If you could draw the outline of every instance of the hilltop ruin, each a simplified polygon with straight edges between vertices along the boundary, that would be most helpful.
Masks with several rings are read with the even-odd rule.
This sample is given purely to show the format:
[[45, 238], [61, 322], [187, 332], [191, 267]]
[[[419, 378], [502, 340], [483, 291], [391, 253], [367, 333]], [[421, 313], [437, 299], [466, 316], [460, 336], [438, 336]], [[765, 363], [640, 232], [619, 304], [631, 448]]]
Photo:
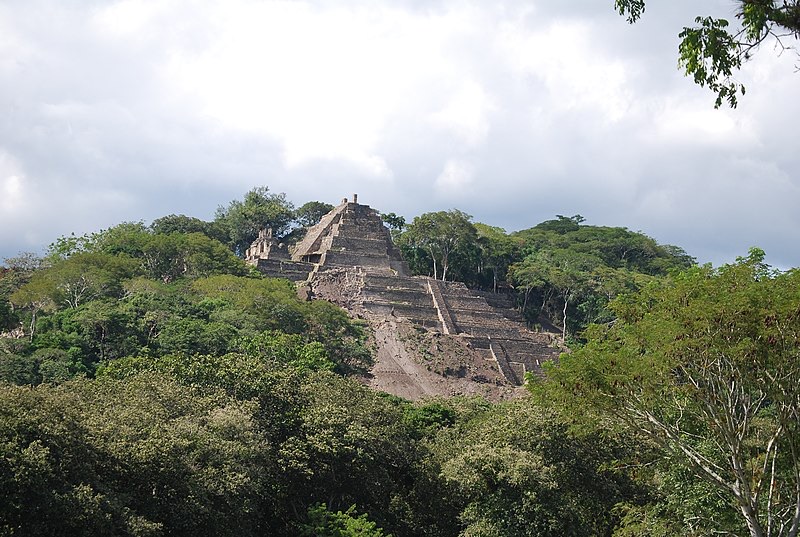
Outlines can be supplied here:
[[543, 362], [555, 359], [562, 350], [556, 346], [553, 334], [529, 331], [513, 308], [508, 296], [474, 291], [457, 282], [445, 282], [422, 276], [412, 276], [376, 210], [358, 203], [355, 194], [352, 201], [344, 200], [307, 232], [291, 253], [267, 231], [263, 231], [247, 251], [247, 261], [269, 276], [287, 278], [294, 281], [308, 298], [329, 300], [368, 322], [373, 332], [376, 361], [367, 383], [378, 389], [412, 399], [438, 395], [481, 394], [492, 399], [512, 397], [518, 392], [527, 372], [540, 373]]

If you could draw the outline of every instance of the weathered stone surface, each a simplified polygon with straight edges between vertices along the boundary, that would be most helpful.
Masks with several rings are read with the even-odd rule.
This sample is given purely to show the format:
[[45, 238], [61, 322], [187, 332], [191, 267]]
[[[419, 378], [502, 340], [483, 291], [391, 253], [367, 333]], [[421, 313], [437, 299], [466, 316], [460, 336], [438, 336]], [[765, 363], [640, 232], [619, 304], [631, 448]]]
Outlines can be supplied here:
[[409, 269], [392, 241], [388, 230], [375, 210], [366, 205], [345, 200], [325, 216], [318, 224], [309, 229], [305, 237], [296, 247], [292, 256], [292, 260], [317, 263], [321, 271], [334, 267], [359, 267], [368, 271], [403, 276], [409, 275]]
[[[372, 328], [376, 352], [376, 363], [367, 382], [374, 387], [412, 399], [436, 395], [481, 394], [492, 399], [506, 398], [518, 393], [526, 373], [540, 374], [543, 362], [556, 359], [561, 350], [554, 334], [528, 331], [507, 296], [475, 292], [458, 282], [443, 282], [424, 277], [410, 277], [408, 267], [402, 259], [378, 213], [368, 206], [357, 204], [355, 197], [351, 203], [346, 199], [311, 228], [294, 250], [290, 261], [285, 256], [285, 251], [266, 233], [247, 251], [253, 263], [266, 274], [302, 281], [302, 296], [329, 300], [342, 306], [353, 315], [366, 319]], [[272, 252], [284, 257], [275, 259]]]
[[286, 246], [273, 237], [271, 227], [260, 231], [258, 237], [247, 250], [245, 254], [245, 261], [256, 266], [260, 259], [284, 260], [289, 261], [290, 257]]

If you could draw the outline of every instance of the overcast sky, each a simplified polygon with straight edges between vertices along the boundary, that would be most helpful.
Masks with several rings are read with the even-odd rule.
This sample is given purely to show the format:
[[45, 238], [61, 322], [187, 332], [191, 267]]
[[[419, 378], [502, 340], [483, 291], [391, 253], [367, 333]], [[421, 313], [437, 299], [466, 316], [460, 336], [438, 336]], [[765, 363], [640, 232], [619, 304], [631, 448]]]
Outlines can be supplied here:
[[652, 0], [642, 21], [632, 26], [614, 12], [612, 0], [402, 0], [280, 1], [248, 0], [5, 0], [0, 3], [0, 259], [25, 251], [41, 252], [60, 235], [97, 231], [123, 221], [150, 220], [172, 213], [212, 219], [215, 209], [260, 184], [285, 194], [298, 206], [313, 199], [334, 204], [358, 192], [360, 202], [410, 218], [423, 212], [456, 208], [512, 232], [560, 215], [582, 214], [588, 224], [623, 226], [682, 247], [701, 262], [728, 263], [755, 244], [766, 250], [770, 262], [783, 268], [800, 266], [800, 148], [798, 142], [800, 79], [797, 56], [765, 46], [739, 77], [749, 90], [736, 110], [713, 110], [714, 97], [677, 71], [677, 33], [698, 15], [733, 16], [733, 0]]

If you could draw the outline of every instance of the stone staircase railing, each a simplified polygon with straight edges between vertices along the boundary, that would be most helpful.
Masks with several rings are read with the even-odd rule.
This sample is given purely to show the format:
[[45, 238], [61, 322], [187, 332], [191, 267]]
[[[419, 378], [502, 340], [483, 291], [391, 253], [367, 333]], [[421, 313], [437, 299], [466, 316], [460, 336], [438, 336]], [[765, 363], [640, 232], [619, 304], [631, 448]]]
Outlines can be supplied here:
[[444, 334], [457, 334], [458, 332], [455, 322], [448, 308], [441, 290], [440, 284], [437, 280], [429, 279], [427, 283], [428, 290], [432, 297], [434, 306], [437, 310], [440, 321], [441, 321]]
[[488, 346], [492, 356], [497, 363], [500, 370], [508, 382], [517, 385], [521, 385], [521, 381], [517, 377], [509, 362], [507, 354], [504, 348], [500, 343], [491, 341], [491, 338]]

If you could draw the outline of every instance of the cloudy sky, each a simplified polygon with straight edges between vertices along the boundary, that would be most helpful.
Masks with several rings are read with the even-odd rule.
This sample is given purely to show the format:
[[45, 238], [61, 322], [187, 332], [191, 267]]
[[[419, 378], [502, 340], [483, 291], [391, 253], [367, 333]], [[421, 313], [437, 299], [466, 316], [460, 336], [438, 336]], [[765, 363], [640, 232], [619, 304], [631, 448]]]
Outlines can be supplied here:
[[623, 226], [683, 247], [702, 262], [726, 263], [756, 244], [767, 251], [769, 261], [780, 267], [800, 266], [800, 155], [797, 128], [800, 112], [798, 58], [765, 46], [739, 77], [749, 90], [736, 110], [713, 110], [713, 94], [694, 85], [677, 70], [677, 33], [697, 15], [733, 16], [734, 0], [652, 0], [642, 21], [632, 27], [614, 12], [612, 0], [307, 0], [5, 0], [0, 3], [0, 259], [25, 251], [40, 252], [59, 235], [97, 231], [123, 221], [151, 220], [174, 212], [211, 220], [215, 209], [260, 184], [287, 195], [297, 206], [314, 199], [335, 204], [352, 193], [379, 210], [412, 217], [427, 211], [460, 208], [479, 221], [517, 231], [558, 215], [583, 214], [589, 224]]

